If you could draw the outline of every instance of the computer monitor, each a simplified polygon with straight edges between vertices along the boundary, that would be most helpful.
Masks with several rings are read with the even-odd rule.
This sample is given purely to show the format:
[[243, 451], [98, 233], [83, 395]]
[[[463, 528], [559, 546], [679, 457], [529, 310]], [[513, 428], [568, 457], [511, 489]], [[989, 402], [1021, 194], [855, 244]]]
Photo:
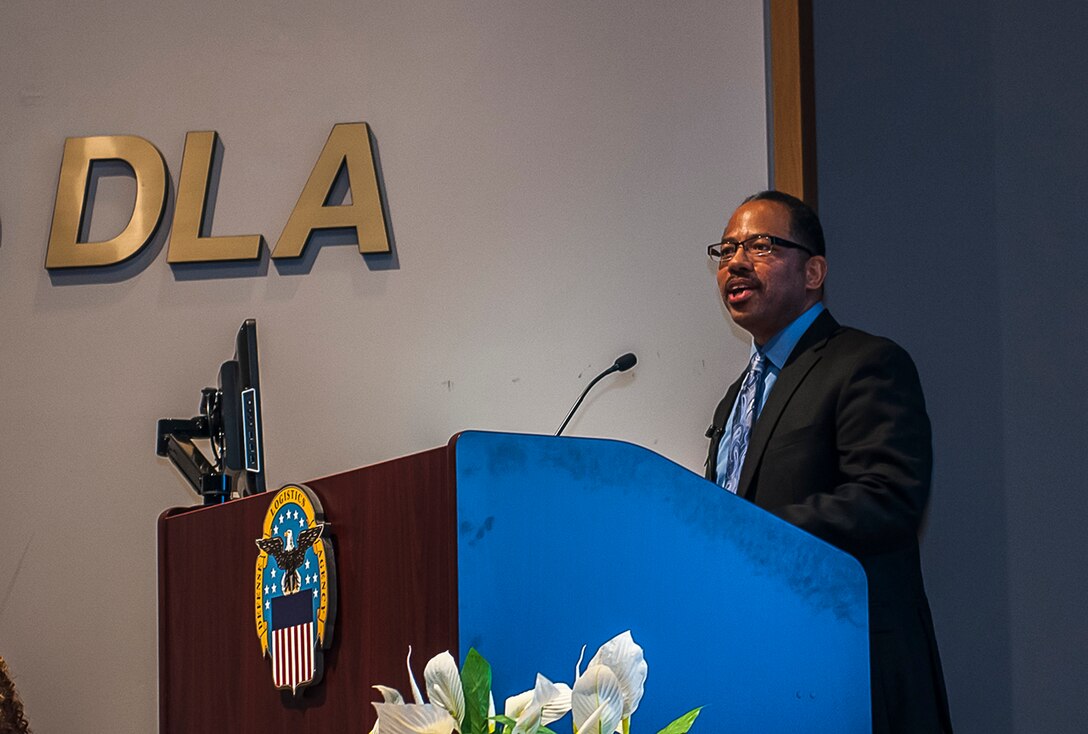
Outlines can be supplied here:
[[[255, 319], [247, 319], [238, 330], [234, 358], [221, 364], [216, 388], [203, 388], [199, 415], [190, 419], [161, 419], [157, 425], [157, 454], [168, 458], [208, 505], [223, 502], [235, 496], [244, 496], [265, 491], [258, 350]], [[212, 453], [209, 460], [194, 443], [192, 439], [207, 439]]]

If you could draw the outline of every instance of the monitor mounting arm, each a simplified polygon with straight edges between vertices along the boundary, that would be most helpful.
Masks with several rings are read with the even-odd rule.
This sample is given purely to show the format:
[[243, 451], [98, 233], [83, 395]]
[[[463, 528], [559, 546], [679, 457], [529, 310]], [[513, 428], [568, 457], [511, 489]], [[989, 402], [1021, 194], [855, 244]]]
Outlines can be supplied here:
[[211, 463], [193, 442], [194, 438], [207, 439], [211, 442], [213, 453], [219, 454], [222, 428], [220, 424], [218, 406], [220, 394], [216, 388], [203, 388], [201, 402], [201, 415], [188, 419], [160, 419], [157, 423], [156, 453], [169, 459], [191, 486], [204, 500], [204, 504], [216, 504], [229, 500], [231, 493], [231, 478], [223, 470], [223, 456], [215, 456], [216, 464]]

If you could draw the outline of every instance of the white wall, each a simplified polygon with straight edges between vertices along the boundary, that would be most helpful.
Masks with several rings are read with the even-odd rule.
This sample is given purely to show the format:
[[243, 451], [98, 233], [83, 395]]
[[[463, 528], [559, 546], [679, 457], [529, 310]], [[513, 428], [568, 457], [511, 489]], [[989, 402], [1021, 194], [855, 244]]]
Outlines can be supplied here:
[[[498, 2], [151, 4], [129, 0], [88, 4], [16, 1], [4, 3], [0, 25], [0, 465], [0, 652], [12, 666], [37, 732], [154, 731], [157, 718], [155, 521], [161, 510], [196, 500], [166, 462], [154, 456], [154, 420], [195, 415], [200, 387], [212, 383], [243, 318], [259, 319], [268, 479], [273, 487], [439, 445], [460, 428], [552, 432], [585, 382], [625, 350], [639, 353], [640, 366], [595, 393], [569, 431], [634, 440], [699, 471], [711, 407], [745, 359], [746, 343], [724, 320], [701, 246], [718, 236], [727, 213], [742, 196], [766, 184], [762, 2]], [[164, 254], [105, 272], [51, 278], [42, 264], [65, 136], [136, 133], [162, 150], [176, 186], [185, 131], [215, 129], [226, 145], [213, 234], [261, 233], [275, 241], [334, 122], [369, 121], [378, 141], [397, 249], [396, 268], [366, 263], [351, 244], [323, 246], [307, 273], [273, 264], [174, 272]], [[126, 218], [132, 183], [120, 178], [102, 184], [92, 233], [107, 237]]]

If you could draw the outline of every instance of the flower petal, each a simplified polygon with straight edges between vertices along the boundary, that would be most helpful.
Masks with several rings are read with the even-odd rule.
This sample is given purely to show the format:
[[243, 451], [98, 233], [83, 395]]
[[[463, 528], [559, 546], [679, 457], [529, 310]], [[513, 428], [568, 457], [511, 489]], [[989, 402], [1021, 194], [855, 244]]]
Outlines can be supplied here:
[[611, 734], [623, 719], [624, 700], [618, 679], [611, 669], [603, 665], [591, 663], [575, 684], [571, 698], [573, 722], [579, 734]]
[[400, 692], [393, 688], [382, 685], [374, 685], [373, 688], [375, 689], [382, 695], [384, 703], [404, 704], [404, 700]]
[[374, 703], [378, 718], [381, 734], [450, 734], [456, 730], [457, 722], [442, 708], [429, 704], [408, 704]]
[[643, 695], [648, 671], [642, 648], [634, 642], [630, 631], [628, 630], [602, 645], [588, 665], [600, 664], [609, 667], [616, 675], [624, 697], [623, 718], [629, 718], [637, 709]]
[[579, 658], [576, 664], [574, 680], [577, 684], [577, 682], [581, 675], [581, 667], [584, 657], [587, 645], [583, 645], [580, 654]]
[[512, 719], [516, 720], [531, 702], [533, 698], [534, 691], [529, 690], [506, 699], [504, 710], [504, 715]]
[[408, 675], [415, 704], [420, 705], [424, 704], [422, 695], [413, 675], [411, 667], [411, 659], [412, 649], [409, 645], [406, 666], [407, 664]]
[[424, 673], [425, 683], [429, 702], [439, 706], [447, 711], [451, 716], [457, 720], [459, 726], [463, 723], [465, 711], [465, 701], [462, 683], [457, 665], [450, 653], [446, 651], [434, 657], [427, 663]]
[[571, 705], [572, 694], [571, 689], [566, 683], [560, 683], [555, 685], [559, 691], [548, 701], [544, 704], [542, 718], [542, 723], [546, 725], [562, 718], [571, 710]]
[[571, 708], [571, 689], [566, 683], [555, 684], [542, 675], [538, 674], [536, 686], [533, 690], [521, 693], [507, 699], [505, 705], [504, 714], [508, 717], [516, 720], [520, 719], [531, 703], [539, 704], [541, 716], [540, 725], [547, 725], [562, 718]]
[[517, 720], [512, 730], [511, 734], [536, 734], [541, 725], [542, 705], [534, 698], [526, 708], [522, 711], [521, 715]]
[[607, 709], [607, 704], [601, 704], [598, 708], [593, 711], [582, 724], [582, 728], [577, 731], [585, 731], [589, 734], [599, 731], [599, 723], [601, 715]]
[[542, 705], [541, 725], [547, 725], [565, 716], [567, 712], [571, 710], [571, 688], [564, 683], [555, 684], [542, 675], [538, 674], [536, 686], [533, 693], [534, 699]]

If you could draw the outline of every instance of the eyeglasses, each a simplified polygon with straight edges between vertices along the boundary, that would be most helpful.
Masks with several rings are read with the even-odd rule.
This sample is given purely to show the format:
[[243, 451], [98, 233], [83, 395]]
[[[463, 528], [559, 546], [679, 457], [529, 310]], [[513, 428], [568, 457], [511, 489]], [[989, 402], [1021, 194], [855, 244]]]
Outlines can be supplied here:
[[767, 234], [756, 234], [742, 241], [727, 240], [707, 246], [707, 253], [712, 260], [720, 264], [729, 262], [736, 254], [739, 249], [743, 248], [750, 257], [763, 258], [771, 254], [775, 247], [780, 247], [802, 250], [810, 255], [814, 255], [813, 251], [807, 247], [779, 237]]

